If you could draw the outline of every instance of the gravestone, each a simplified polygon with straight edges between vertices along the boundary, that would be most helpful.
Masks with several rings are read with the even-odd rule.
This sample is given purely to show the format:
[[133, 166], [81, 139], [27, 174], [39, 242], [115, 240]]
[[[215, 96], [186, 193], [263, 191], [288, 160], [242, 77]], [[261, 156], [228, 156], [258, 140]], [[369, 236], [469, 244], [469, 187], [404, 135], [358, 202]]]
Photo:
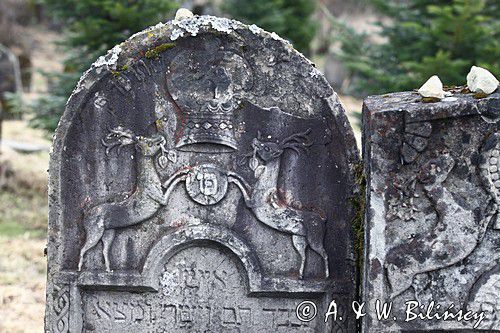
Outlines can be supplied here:
[[0, 144], [2, 139], [2, 121], [4, 117], [3, 114], [5, 95], [6, 92], [15, 93], [22, 91], [20, 70], [19, 63], [16, 56], [7, 48], [0, 44]]
[[[353, 171], [359, 162], [353, 134], [337, 97], [322, 75], [286, 41], [257, 27], [222, 18], [197, 16], [158, 25], [136, 34], [98, 59], [82, 77], [70, 99], [55, 135], [50, 167], [47, 303], [45, 325], [48, 332], [354, 332], [355, 321], [347, 310], [355, 296], [356, 270], [352, 242], [353, 203], [359, 194]], [[295, 310], [304, 300], [316, 303], [317, 316], [312, 318], [314, 307], [300, 308], [300, 321]], [[338, 315], [335, 321], [324, 316], [334, 299]]]
[[[367, 246], [365, 258], [364, 293], [367, 315], [364, 319], [364, 332], [436, 331], [443, 332], [471, 331], [476, 328], [489, 332], [500, 332], [500, 220], [498, 216], [500, 143], [499, 138], [500, 92], [485, 97], [471, 94], [460, 88], [453, 88], [451, 96], [435, 103], [424, 103], [417, 92], [398, 93], [366, 98], [364, 106], [364, 155], [367, 174]], [[384, 304], [392, 309], [386, 319], [377, 317], [377, 300], [381, 311]]]
[[21, 83], [20, 69], [18, 60], [16, 56], [7, 48], [0, 44], [0, 99], [3, 99], [4, 92], [9, 92], [14, 93], [18, 92], [22, 90]]

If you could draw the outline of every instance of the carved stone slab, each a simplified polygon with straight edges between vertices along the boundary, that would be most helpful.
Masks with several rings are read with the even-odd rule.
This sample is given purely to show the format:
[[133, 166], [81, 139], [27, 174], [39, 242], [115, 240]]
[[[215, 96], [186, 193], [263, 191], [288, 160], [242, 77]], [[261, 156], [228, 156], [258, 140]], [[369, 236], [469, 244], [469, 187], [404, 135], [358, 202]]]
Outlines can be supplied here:
[[[354, 214], [351, 203], [360, 193], [354, 182], [353, 169], [359, 161], [353, 135], [336, 95], [314, 66], [282, 39], [259, 28], [220, 18], [201, 16], [157, 25], [135, 35], [98, 60], [83, 76], [69, 101], [56, 133], [50, 165], [50, 207], [46, 331], [53, 332], [257, 332], [354, 332], [355, 322], [346, 311], [355, 294], [355, 272], [351, 225]], [[315, 301], [319, 315], [312, 321], [298, 321], [295, 307], [304, 300]], [[324, 322], [324, 315], [332, 299], [336, 300], [342, 320]]]
[[[455, 332], [459, 330], [483, 329], [489, 332], [500, 330], [500, 225], [498, 221], [500, 141], [499, 142], [500, 93], [495, 93], [485, 98], [476, 99], [470, 94], [464, 94], [456, 90], [452, 96], [436, 103], [423, 103], [418, 93], [410, 92], [368, 97], [364, 105], [364, 155], [367, 174], [367, 219], [364, 288], [367, 315], [363, 322], [364, 332], [389, 332], [435, 330]], [[381, 310], [384, 303], [388, 306], [392, 303], [392, 310], [386, 320], [378, 320], [376, 306], [378, 299]], [[442, 319], [446, 312], [455, 316], [447, 316], [448, 320]], [[485, 318], [479, 320], [482, 311]]]

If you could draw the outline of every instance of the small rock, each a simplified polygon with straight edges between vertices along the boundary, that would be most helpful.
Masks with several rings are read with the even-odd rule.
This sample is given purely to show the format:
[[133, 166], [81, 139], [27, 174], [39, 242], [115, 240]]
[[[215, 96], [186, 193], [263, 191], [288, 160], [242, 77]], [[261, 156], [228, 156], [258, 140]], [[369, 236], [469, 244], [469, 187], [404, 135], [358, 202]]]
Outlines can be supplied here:
[[443, 89], [443, 85], [441, 81], [438, 76], [435, 75], [430, 78], [422, 86], [418, 91], [419, 94], [424, 97], [431, 98], [437, 98], [441, 99], [445, 97], [445, 93]]
[[185, 19], [190, 18], [194, 16], [192, 12], [189, 10], [185, 8], [179, 8], [176, 13], [175, 18], [175, 20], [179, 21]]
[[498, 87], [499, 82], [492, 73], [485, 69], [477, 66], [472, 66], [470, 71], [467, 76], [467, 85], [470, 91], [476, 93], [492, 94]]

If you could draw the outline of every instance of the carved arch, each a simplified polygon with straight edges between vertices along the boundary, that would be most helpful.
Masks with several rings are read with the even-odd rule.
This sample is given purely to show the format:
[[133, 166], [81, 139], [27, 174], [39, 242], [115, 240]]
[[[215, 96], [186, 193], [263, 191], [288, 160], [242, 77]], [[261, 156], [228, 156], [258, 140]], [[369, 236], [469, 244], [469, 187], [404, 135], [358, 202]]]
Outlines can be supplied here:
[[215, 243], [221, 245], [233, 253], [239, 260], [246, 272], [249, 291], [249, 293], [255, 292], [261, 290], [262, 278], [260, 263], [257, 257], [247, 244], [243, 240], [230, 230], [224, 227], [215, 225], [202, 224], [201, 225], [185, 227], [173, 233], [166, 235], [159, 241], [151, 249], [143, 267], [142, 276], [149, 286], [156, 290], [159, 290], [159, 277], [166, 263], [176, 254], [182, 250], [198, 244]]

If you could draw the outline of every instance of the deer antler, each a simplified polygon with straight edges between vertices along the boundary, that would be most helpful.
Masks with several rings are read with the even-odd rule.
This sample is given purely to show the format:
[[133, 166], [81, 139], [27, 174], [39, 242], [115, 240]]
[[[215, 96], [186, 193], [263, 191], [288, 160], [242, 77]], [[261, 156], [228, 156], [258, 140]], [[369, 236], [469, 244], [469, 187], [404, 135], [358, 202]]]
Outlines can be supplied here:
[[313, 143], [308, 136], [311, 131], [310, 127], [306, 131], [299, 133], [294, 134], [284, 139], [280, 144], [281, 148], [284, 149], [288, 148], [296, 152], [296, 153], [300, 153], [300, 149], [306, 150], [309, 147], [313, 145]]
[[118, 147], [117, 151], [119, 155], [121, 147], [132, 144], [136, 142], [136, 137], [132, 131], [121, 126], [118, 126], [112, 129], [108, 129], [109, 132], [104, 139], [101, 140], [103, 145], [106, 147], [106, 155], [109, 155], [109, 153], [114, 147]]

